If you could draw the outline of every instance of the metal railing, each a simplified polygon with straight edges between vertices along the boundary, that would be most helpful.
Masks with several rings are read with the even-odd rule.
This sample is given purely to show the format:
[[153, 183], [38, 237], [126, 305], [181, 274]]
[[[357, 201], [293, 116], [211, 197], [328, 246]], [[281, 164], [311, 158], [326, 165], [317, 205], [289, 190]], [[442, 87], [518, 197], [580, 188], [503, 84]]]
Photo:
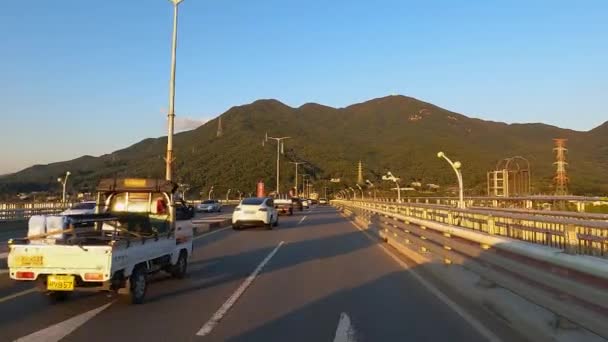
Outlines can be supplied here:
[[0, 221], [14, 221], [25, 220], [34, 215], [49, 215], [56, 214], [72, 206], [72, 203], [50, 202], [36, 202], [34, 203], [0, 203]]
[[447, 206], [441, 206], [426, 204], [383, 202], [363, 201], [349, 201], [351, 203], [372, 209], [380, 209], [414, 218], [441, 223], [490, 234], [508, 237], [514, 239], [566, 250], [570, 253], [598, 256], [608, 259], [608, 222], [595, 215], [573, 217], [567, 215], [561, 216], [554, 211], [552, 215], [539, 215], [535, 213], [511, 212], [497, 210], [479, 209], [460, 209]]
[[[552, 218], [510, 214], [498, 217], [482, 212], [431, 207], [427, 205], [395, 204], [355, 201], [333, 201], [332, 204], [342, 209], [346, 214], [363, 221], [383, 239], [408, 256], [421, 257], [418, 261], [438, 259], [447, 264], [458, 264], [478, 274], [481, 278], [501, 286], [553, 312], [559, 317], [564, 317], [603, 337], [608, 337], [608, 327], [605, 323], [608, 319], [608, 260], [579, 254], [595, 254], [596, 250], [581, 246], [581, 241], [587, 241], [592, 234], [574, 234], [570, 222], [562, 223]], [[590, 221], [583, 224], [577, 221], [573, 229], [588, 229], [606, 232], [605, 222]]]
[[[565, 206], [566, 209], [573, 212], [585, 212], [587, 208], [593, 207], [594, 205], [598, 205], [608, 206], [608, 197], [570, 196], [539, 196], [505, 197], [493, 197], [475, 196], [465, 197], [464, 200], [467, 207], [507, 208], [518, 208], [540, 210], [553, 210]], [[454, 197], [403, 197], [402, 202], [407, 203], [457, 206], [458, 198]], [[396, 202], [396, 198], [376, 198], [380, 202]]]

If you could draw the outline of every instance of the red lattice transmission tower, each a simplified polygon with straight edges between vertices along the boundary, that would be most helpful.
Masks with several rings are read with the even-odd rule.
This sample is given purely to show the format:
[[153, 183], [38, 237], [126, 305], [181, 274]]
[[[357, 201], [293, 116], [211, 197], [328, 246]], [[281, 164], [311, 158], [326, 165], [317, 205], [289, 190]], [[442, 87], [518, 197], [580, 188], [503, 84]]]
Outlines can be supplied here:
[[556, 154], [556, 160], [554, 164], [556, 165], [556, 173], [554, 178], [555, 190], [556, 195], [566, 195], [568, 192], [568, 185], [569, 179], [567, 173], [566, 167], [568, 164], [566, 160], [566, 151], [567, 153], [566, 143], [567, 139], [563, 139], [553, 139], [554, 143], [554, 150]]

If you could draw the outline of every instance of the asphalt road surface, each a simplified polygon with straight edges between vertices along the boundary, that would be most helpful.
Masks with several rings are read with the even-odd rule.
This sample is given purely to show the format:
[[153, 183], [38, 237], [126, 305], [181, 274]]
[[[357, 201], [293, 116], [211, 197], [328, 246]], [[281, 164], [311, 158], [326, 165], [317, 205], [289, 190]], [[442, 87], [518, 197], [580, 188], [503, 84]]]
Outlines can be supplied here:
[[187, 279], [178, 280], [161, 273], [154, 276], [148, 290], [146, 303], [139, 305], [129, 305], [116, 296], [103, 293], [75, 293], [66, 302], [52, 303], [29, 284], [16, 283], [8, 279], [8, 275], [0, 273], [0, 340], [45, 341], [299, 341], [520, 341], [520, 337], [501, 321], [482, 309], [452, 296], [447, 289], [438, 288], [421, 278], [408, 261], [390, 254], [394, 252], [359, 230], [333, 208], [319, 206], [291, 217], [281, 216], [279, 227], [272, 230], [256, 228], [239, 231], [226, 228], [197, 237]]

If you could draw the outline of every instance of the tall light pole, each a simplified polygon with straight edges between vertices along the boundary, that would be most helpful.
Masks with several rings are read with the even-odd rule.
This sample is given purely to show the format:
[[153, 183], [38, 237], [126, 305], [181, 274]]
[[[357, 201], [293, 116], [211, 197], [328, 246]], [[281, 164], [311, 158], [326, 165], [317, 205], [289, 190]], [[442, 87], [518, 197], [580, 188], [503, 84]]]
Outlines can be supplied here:
[[213, 194], [214, 189], [214, 185], [212, 185], [208, 194], [208, 198], [210, 201], [211, 197], [212, 192]]
[[178, 6], [183, 1], [184, 0], [169, 0], [173, 5], [174, 9], [173, 24], [172, 47], [169, 91], [168, 126], [168, 135], [166, 157], [165, 156], [166, 166], [166, 180], [170, 181], [173, 179], [172, 170], [172, 165], [174, 160], [173, 153], [173, 142], [174, 126], [175, 114], [174, 110], [175, 94], [175, 81], [176, 59], [177, 37]]
[[462, 164], [458, 161], [453, 162], [446, 156], [444, 152], [438, 152], [437, 155], [438, 158], [442, 158], [446, 160], [450, 165], [453, 169], [456, 174], [459, 186], [459, 199], [458, 208], [463, 209], [465, 208], [465, 205], [463, 195], [463, 183], [461, 169]]
[[382, 176], [383, 181], [384, 180], [393, 181], [396, 185], [397, 190], [398, 194], [398, 203], [401, 203], [401, 195], [400, 193], [401, 189], [399, 183], [400, 178], [396, 177], [389, 171], [388, 170], [387, 174]]
[[66, 201], [66, 188], [69, 175], [70, 177], [71, 172], [69, 171], [67, 171], [64, 178], [59, 177], [57, 180], [57, 181], [62, 184], [62, 203], [65, 203]]
[[356, 184], [356, 187], [360, 190], [361, 194], [361, 199], [364, 200], [364, 196], [363, 191], [360, 185], [358, 184]]
[[229, 196], [232, 189], [228, 189], [227, 193], [226, 194], [226, 201], [230, 200], [229, 199]]
[[308, 174], [302, 174], [302, 192], [304, 197], [307, 198], [307, 191], [308, 185], [307, 187]]
[[267, 136], [266, 139], [272, 139], [277, 141], [277, 151], [276, 170], [277, 168], [276, 175], [276, 190], [277, 196], [280, 192], [279, 188], [280, 184], [279, 180], [280, 176], [280, 161], [281, 145], [283, 140], [291, 138], [292, 137], [271, 137]]
[[298, 197], [298, 166], [301, 164], [305, 164], [305, 162], [299, 162], [295, 161], [297, 162], [289, 162], [295, 165], [295, 186], [296, 192], [295, 196]]

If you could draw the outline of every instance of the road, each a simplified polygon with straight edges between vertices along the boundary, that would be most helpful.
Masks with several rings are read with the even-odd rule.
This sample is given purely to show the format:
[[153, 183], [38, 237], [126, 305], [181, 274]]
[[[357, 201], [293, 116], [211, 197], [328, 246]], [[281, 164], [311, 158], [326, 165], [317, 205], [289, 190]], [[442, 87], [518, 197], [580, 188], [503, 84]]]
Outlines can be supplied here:
[[282, 216], [278, 227], [271, 231], [256, 228], [240, 231], [225, 228], [197, 237], [187, 279], [177, 280], [162, 274], [154, 276], [144, 305], [131, 305], [114, 296], [102, 293], [92, 294], [75, 294], [65, 302], [52, 303], [28, 284], [16, 284], [0, 274], [0, 336], [7, 341], [23, 337], [27, 340], [103, 341], [112, 340], [145, 341], [163, 340], [182, 341], [419, 341], [435, 340], [468, 341], [502, 340], [519, 341], [520, 337], [501, 321], [482, 309], [457, 298], [444, 289], [428, 284], [408, 261], [395, 256], [377, 241], [359, 230], [331, 207], [317, 207], [290, 217]]

